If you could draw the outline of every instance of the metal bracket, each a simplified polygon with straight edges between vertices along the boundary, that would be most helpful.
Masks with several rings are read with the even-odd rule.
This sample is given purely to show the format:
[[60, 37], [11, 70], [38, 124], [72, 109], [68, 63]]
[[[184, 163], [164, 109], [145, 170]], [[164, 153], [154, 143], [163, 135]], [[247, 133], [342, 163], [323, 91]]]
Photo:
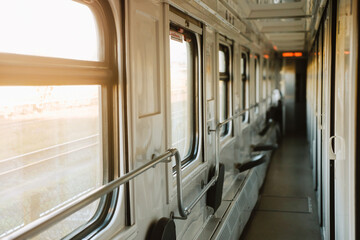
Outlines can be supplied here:
[[210, 128], [212, 127], [208, 126], [208, 134], [209, 136], [212, 132], [216, 132], [216, 130]]

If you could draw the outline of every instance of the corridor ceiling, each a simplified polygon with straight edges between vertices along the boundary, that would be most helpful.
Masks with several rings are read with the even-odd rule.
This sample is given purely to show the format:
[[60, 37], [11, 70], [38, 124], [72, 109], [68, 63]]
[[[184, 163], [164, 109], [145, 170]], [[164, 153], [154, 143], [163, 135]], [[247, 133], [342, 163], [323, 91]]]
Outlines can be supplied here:
[[280, 52], [289, 51], [307, 51], [309, 42], [312, 38], [319, 22], [320, 14], [323, 11], [326, 0], [243, 0], [239, 1], [241, 12], [241, 16], [246, 16], [242, 19], [257, 29], [257, 33], [264, 35], [272, 45], [274, 49]]

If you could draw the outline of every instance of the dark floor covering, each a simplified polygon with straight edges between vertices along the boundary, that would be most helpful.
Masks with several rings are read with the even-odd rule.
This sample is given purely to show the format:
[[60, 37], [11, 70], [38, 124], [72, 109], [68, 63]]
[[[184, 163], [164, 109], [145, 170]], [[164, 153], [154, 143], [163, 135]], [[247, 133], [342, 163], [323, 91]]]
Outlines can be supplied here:
[[312, 172], [309, 156], [309, 152], [306, 138], [302, 136], [292, 136], [283, 138], [281, 145], [274, 154], [262, 189], [260, 193], [259, 200], [243, 233], [240, 240], [321, 240], [320, 230], [317, 213], [315, 193], [313, 189]]

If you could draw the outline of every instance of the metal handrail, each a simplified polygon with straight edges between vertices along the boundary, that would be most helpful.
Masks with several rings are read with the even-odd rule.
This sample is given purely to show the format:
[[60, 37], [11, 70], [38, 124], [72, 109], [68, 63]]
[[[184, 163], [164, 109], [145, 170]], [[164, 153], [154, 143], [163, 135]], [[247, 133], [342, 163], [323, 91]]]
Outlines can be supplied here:
[[[190, 203], [188, 207], [184, 208], [183, 205], [182, 194], [182, 190], [181, 169], [181, 159], [180, 157], [176, 157], [176, 162], [177, 182], [177, 192], [178, 208], [180, 216], [176, 216], [172, 213], [171, 212], [172, 218], [177, 219], [185, 220], [195, 206], [210, 188], [217, 180], [219, 173], [219, 162], [217, 158], [216, 160], [215, 174], [211, 179], [204, 187], [195, 199]], [[178, 151], [177, 153], [176, 151], [175, 156], [179, 155]]]
[[[180, 162], [181, 166], [181, 160], [180, 155], [177, 149], [173, 148], [168, 150], [164, 153], [155, 158], [151, 161], [138, 168], [131, 171], [123, 176], [112, 181], [103, 186], [92, 191], [82, 196], [70, 203], [49, 214], [34, 221], [23, 227], [17, 231], [4, 238], [7, 239], [25, 239], [33, 237], [70, 215], [84, 207], [90, 204], [102, 196], [112, 191], [119, 186], [128, 182], [137, 176], [141, 174], [151, 168], [162, 162], [168, 162], [172, 161], [168, 158], [175, 156], [176, 162]], [[179, 211], [181, 216], [186, 215], [182, 202], [181, 175], [181, 171], [178, 171], [178, 197]]]
[[246, 109], [243, 110], [237, 113], [223, 121], [217, 124], [216, 128], [214, 129], [208, 128], [208, 134], [212, 133], [210, 132], [215, 132], [216, 134], [215, 149], [215, 174], [212, 178], [202, 190], [198, 196], [189, 206], [189, 207], [185, 209], [185, 213], [186, 212], [192, 209], [201, 198], [208, 190], [217, 180], [219, 173], [220, 155], [219, 151], [220, 145], [220, 128], [229, 122], [241, 116], [252, 109], [258, 106], [263, 102], [265, 102], [266, 101], [262, 101], [260, 102], [255, 104]]
[[[252, 106], [237, 113], [223, 121], [217, 124], [216, 129], [210, 129], [210, 126], [208, 129], [209, 132], [214, 132], [217, 134], [215, 144], [215, 174], [211, 179], [203, 188], [196, 198], [190, 203], [188, 207], [184, 208], [182, 199], [181, 172], [181, 161], [180, 157], [176, 157], [177, 184], [177, 189], [178, 205], [180, 216], [172, 216], [173, 218], [178, 219], [187, 219], [187, 217], [191, 212], [194, 207], [200, 200], [210, 188], [210, 187], [214, 185], [218, 178], [219, 174], [220, 156], [219, 157], [220, 139], [220, 130], [222, 126], [235, 119], [241, 116], [247, 112], [265, 102], [264, 100], [260, 101], [260, 102], [253, 105]], [[176, 152], [175, 155], [176, 156], [180, 153]]]
[[252, 109], [260, 105], [263, 101], [259, 102], [261, 103], [257, 103], [235, 114], [221, 122], [217, 124], [216, 128], [215, 129], [211, 129], [209, 125], [208, 130], [208, 134], [210, 134], [210, 132], [215, 132], [219, 131], [220, 128], [229, 122], [241, 116]]
[[[215, 173], [208, 183], [203, 187], [201, 191], [195, 199], [190, 203], [188, 207], [184, 208], [182, 199], [181, 172], [181, 161], [180, 157], [176, 157], [176, 164], [177, 180], [177, 188], [178, 208], [180, 216], [174, 216], [172, 212], [172, 217], [175, 219], [183, 219], [181, 220], [187, 219], [187, 217], [195, 206], [201, 199], [210, 188], [214, 185], [218, 178], [219, 174], [220, 156], [219, 157], [220, 137], [220, 130], [222, 126], [231, 121], [241, 116], [252, 109], [260, 105], [260, 103], [256, 103], [250, 107], [240, 112], [217, 124], [216, 129], [212, 130], [209, 126], [208, 131], [211, 132], [216, 132], [217, 135], [215, 143], [215, 150], [216, 154], [215, 159]], [[180, 153], [176, 152], [178, 153], [173, 153], [177, 156]]]
[[[208, 133], [213, 132], [217, 133], [216, 137], [215, 146], [215, 173], [213, 177], [211, 179], [204, 187], [197, 197], [193, 200], [187, 208], [183, 209], [181, 204], [182, 200], [182, 193], [180, 188], [179, 190], [179, 184], [177, 184], [178, 186], [178, 200], [179, 212], [181, 216], [182, 217], [175, 217], [173, 218], [180, 219], [186, 219], [186, 217], [182, 213], [189, 215], [194, 206], [195, 206], [210, 188], [213, 184], [214, 185], [218, 178], [219, 174], [220, 156], [219, 157], [220, 139], [220, 128], [229, 122], [241, 116], [252, 109], [259, 105], [258, 103], [257, 103], [246, 109], [230, 117], [222, 122], [218, 123], [215, 129], [210, 129], [210, 126], [208, 129]], [[179, 162], [177, 159], [176, 165], [177, 173], [177, 177], [181, 179], [181, 159]], [[178, 183], [182, 181], [177, 180]]]
[[162, 162], [170, 162], [170, 157], [175, 157], [177, 174], [177, 200], [180, 217], [171, 215], [174, 219], [187, 219], [187, 217], [195, 206], [210, 188], [217, 180], [219, 173], [220, 155], [219, 157], [220, 137], [220, 129], [227, 123], [241, 116], [253, 108], [257, 107], [261, 103], [256, 103], [250, 107], [230, 117], [222, 122], [218, 123], [215, 131], [209, 128], [208, 131], [217, 133], [215, 150], [216, 154], [215, 159], [215, 174], [211, 179], [204, 187], [196, 198], [190, 203], [188, 207], [184, 208], [183, 203], [181, 167], [182, 168], [181, 158], [179, 152], [176, 148], [172, 148], [140, 167], [131, 171], [123, 176], [112, 181], [103, 186], [96, 189], [82, 196], [70, 203], [26, 225], [17, 231], [5, 237], [6, 240], [15, 239], [25, 239], [36, 236], [38, 234], [77, 211], [90, 204], [94, 201], [118, 187], [128, 182], [144, 172]]

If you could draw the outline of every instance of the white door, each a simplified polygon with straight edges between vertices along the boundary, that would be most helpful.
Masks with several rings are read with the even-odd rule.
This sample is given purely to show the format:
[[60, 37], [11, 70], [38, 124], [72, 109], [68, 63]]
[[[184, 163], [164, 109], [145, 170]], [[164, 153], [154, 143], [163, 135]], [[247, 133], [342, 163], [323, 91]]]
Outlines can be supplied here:
[[356, 23], [357, 21], [355, 12], [356, 6], [352, 6], [358, 1], [344, 0], [338, 0], [338, 18], [336, 44], [336, 68], [335, 91], [335, 147], [334, 151], [336, 155], [335, 162], [335, 239], [355, 239], [355, 180], [355, 166], [355, 151], [354, 147], [355, 141], [355, 127], [356, 99], [355, 95], [356, 83], [355, 72], [356, 64], [355, 57], [357, 53], [357, 43], [354, 39], [357, 28]]

